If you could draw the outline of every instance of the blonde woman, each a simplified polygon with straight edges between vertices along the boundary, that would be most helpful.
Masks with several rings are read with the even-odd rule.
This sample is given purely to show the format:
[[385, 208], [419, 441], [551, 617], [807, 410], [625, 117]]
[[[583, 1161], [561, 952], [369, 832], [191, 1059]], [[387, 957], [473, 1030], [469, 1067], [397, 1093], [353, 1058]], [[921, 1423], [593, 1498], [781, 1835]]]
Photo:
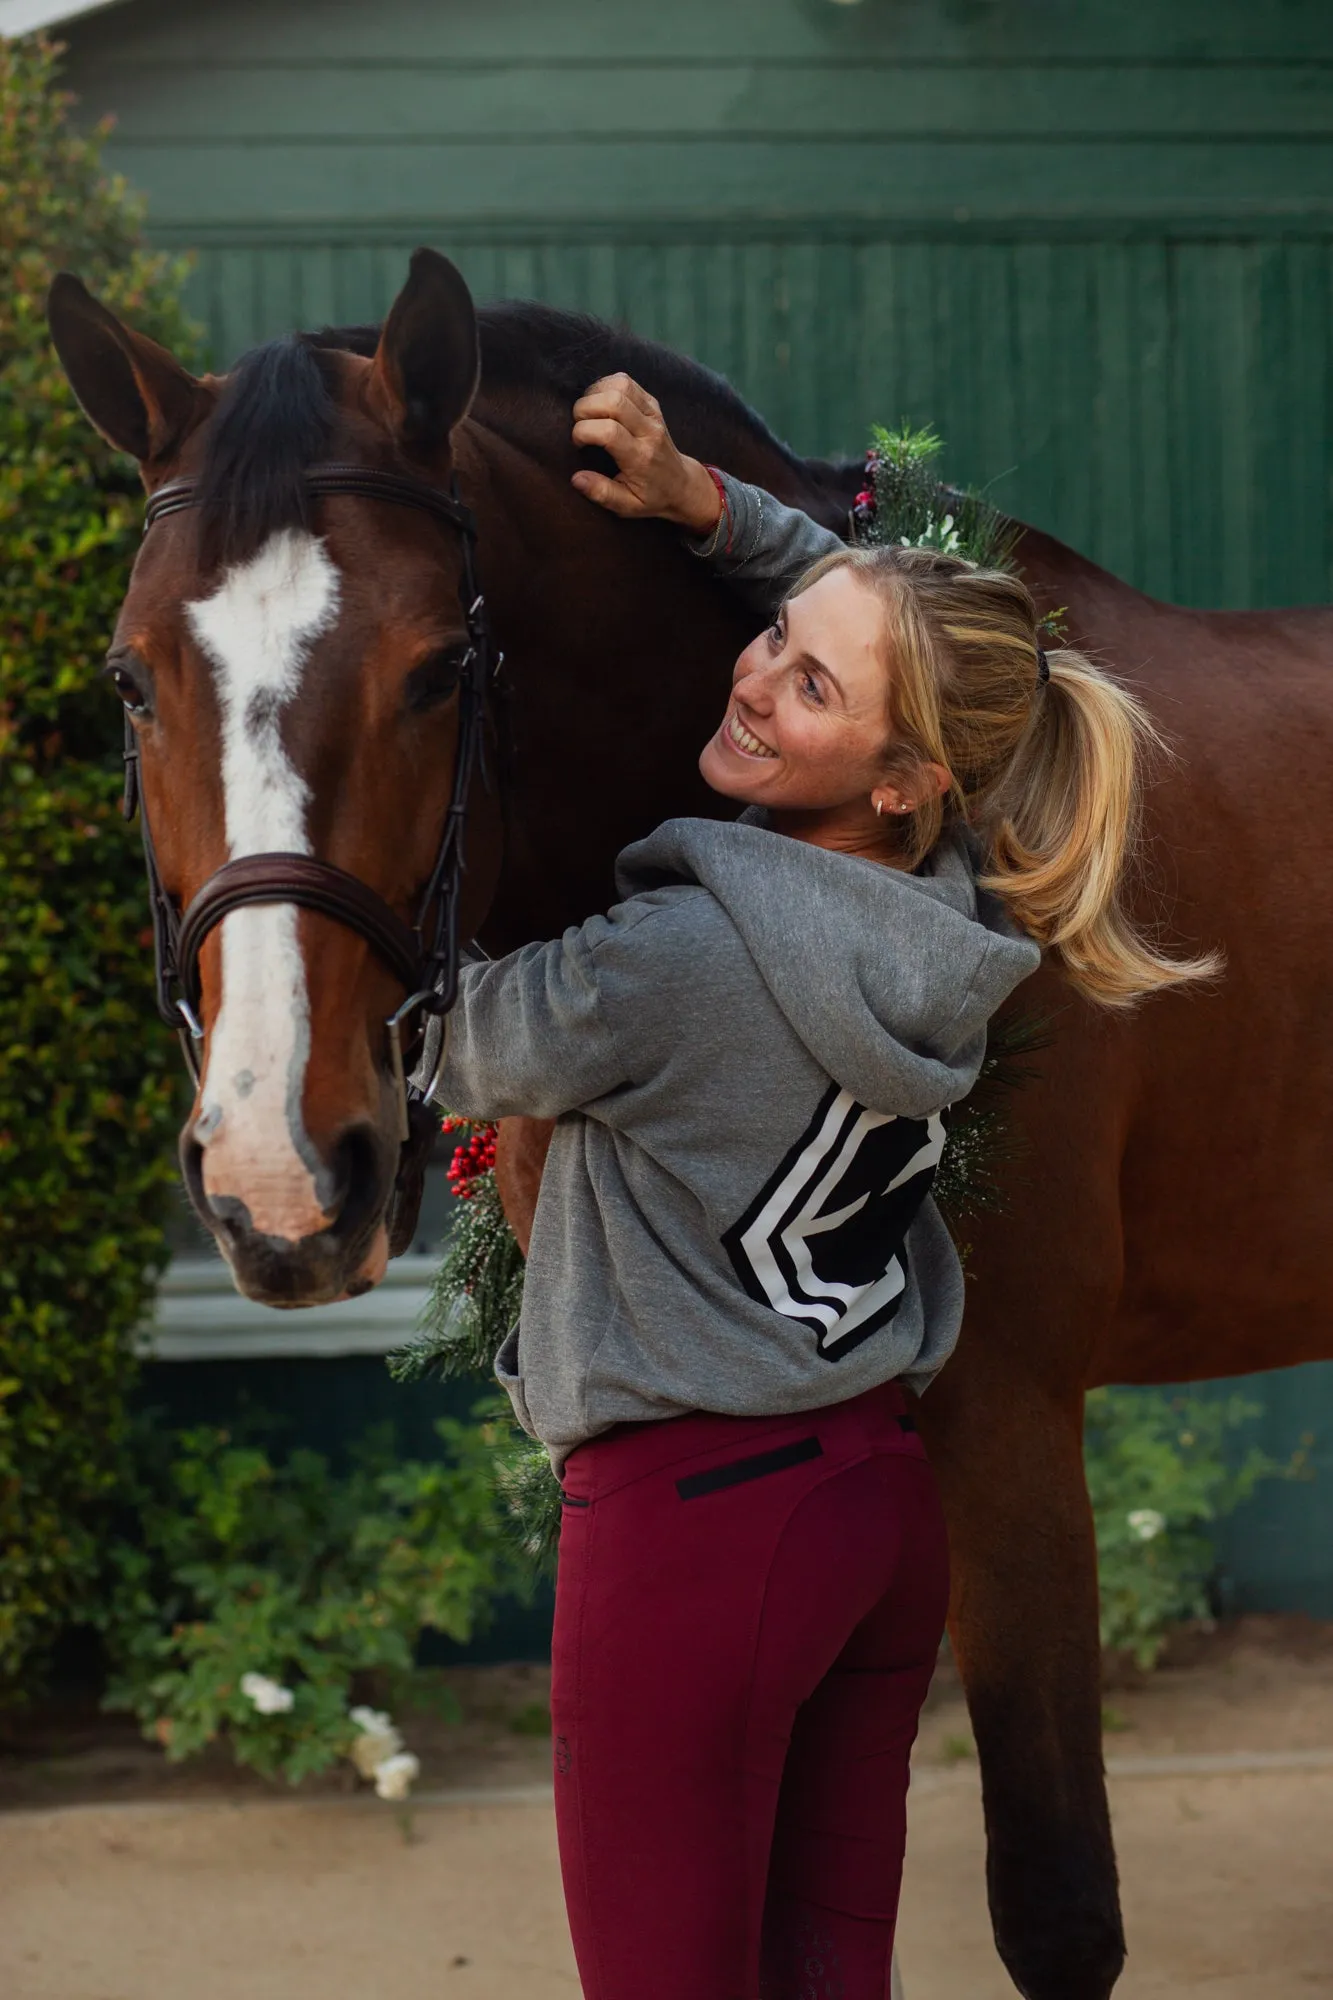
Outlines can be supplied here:
[[621, 375], [595, 384], [575, 406], [574, 442], [608, 450], [619, 475], [575, 474], [587, 498], [627, 518], [664, 518], [772, 620], [744, 651], [700, 770], [712, 789], [745, 809], [734, 823], [673, 820], [620, 856], [618, 906], [558, 939], [465, 971], [439, 1096], [459, 1113], [556, 1118], [530, 1246], [522, 1320], [496, 1360], [520, 1423], [547, 1446], [564, 1485], [553, 1655], [555, 1800], [566, 1898], [586, 2000], [882, 2000], [889, 1988], [911, 1746], [942, 1633], [948, 1586], [944, 1522], [910, 1409], [954, 1348], [964, 1303], [960, 1264], [929, 1194], [950, 1108], [975, 1082], [992, 1013], [1050, 950], [1087, 997], [1114, 1007], [1209, 969], [1172, 960], [1136, 933], [1120, 899], [1147, 723], [1130, 696], [1073, 651], [1043, 651], [1022, 581], [926, 550], [849, 550], [799, 513], [676, 452], [654, 399]]

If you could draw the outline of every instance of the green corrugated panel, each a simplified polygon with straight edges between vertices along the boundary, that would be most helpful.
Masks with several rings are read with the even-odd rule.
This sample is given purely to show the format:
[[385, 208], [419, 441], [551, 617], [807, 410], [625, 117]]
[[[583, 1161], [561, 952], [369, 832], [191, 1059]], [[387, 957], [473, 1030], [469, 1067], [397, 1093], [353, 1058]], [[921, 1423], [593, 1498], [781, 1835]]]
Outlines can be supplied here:
[[[946, 435], [953, 474], [988, 486], [1000, 503], [1071, 542], [1144, 589], [1186, 603], [1238, 606], [1326, 600], [1330, 594], [1328, 359], [1330, 246], [1321, 240], [1238, 242], [857, 242], [785, 237], [687, 242], [562, 240], [547, 236], [462, 244], [456, 255], [480, 297], [533, 296], [600, 314], [695, 355], [728, 376], [800, 450], [857, 451], [871, 421], [930, 420]], [[220, 361], [287, 327], [379, 317], [402, 279], [413, 237], [393, 243], [275, 242], [204, 250], [191, 295]]]

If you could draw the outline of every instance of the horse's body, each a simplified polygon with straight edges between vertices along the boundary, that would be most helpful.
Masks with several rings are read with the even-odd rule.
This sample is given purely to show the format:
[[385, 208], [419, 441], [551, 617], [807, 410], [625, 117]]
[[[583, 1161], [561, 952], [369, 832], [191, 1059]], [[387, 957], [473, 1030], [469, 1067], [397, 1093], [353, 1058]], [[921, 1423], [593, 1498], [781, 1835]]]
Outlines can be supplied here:
[[[1004, 1216], [971, 1225], [973, 1283], [961, 1346], [919, 1413], [945, 1492], [956, 1576], [953, 1633], [976, 1728], [985, 1788], [993, 1911], [1000, 1948], [1021, 1988], [1038, 2000], [1091, 2000], [1110, 1989], [1121, 1949], [1102, 1775], [1095, 1552], [1081, 1456], [1083, 1390], [1098, 1383], [1174, 1381], [1232, 1374], [1333, 1356], [1324, 1255], [1333, 1234], [1333, 1051], [1322, 1028], [1333, 983], [1333, 891], [1314, 831], [1333, 804], [1333, 610], [1232, 614], [1193, 613], [1151, 601], [1044, 534], [1025, 532], [1017, 560], [1042, 609], [1064, 608], [1070, 640], [1130, 679], [1179, 751], [1151, 793], [1144, 897], [1171, 939], [1227, 952], [1227, 973], [1214, 990], [1161, 997], [1127, 1018], [1096, 1013], [1043, 970], [1021, 1000], [1056, 1017], [1053, 1043], [1010, 1108], [1027, 1140]], [[542, 511], [550, 534], [569, 526], [598, 572], [576, 566], [538, 592], [549, 642], [543, 651], [510, 645], [520, 744], [525, 710], [553, 680], [578, 689], [576, 731], [563, 740], [561, 781], [614, 793], [619, 756], [603, 757], [587, 712], [624, 714], [605, 678], [623, 662], [645, 748], [624, 822], [598, 825], [599, 854], [570, 827], [576, 886], [546, 881], [538, 924], [532, 884], [521, 888], [516, 929], [501, 898], [499, 946], [556, 930], [596, 905], [617, 838], [643, 829], [663, 810], [696, 810], [695, 753], [714, 723], [737, 638], [735, 607], [666, 536], [631, 580], [644, 530], [604, 522], [567, 495], [571, 454], [558, 449]], [[802, 475], [762, 437], [718, 434], [655, 373], [646, 354], [603, 356], [641, 375], [684, 448], [829, 519], [828, 468]], [[507, 1197], [521, 1232], [531, 1218], [544, 1134], [504, 1134]], [[529, 775], [515, 789], [520, 824], [537, 794]], [[586, 604], [626, 631], [587, 632]], [[492, 587], [500, 631], [510, 630], [501, 573]], [[533, 830], [548, 835], [560, 804], [550, 795]], [[487, 454], [485, 373], [477, 443]]]
[[[1227, 951], [1227, 974], [1213, 990], [1155, 998], [1129, 1018], [1096, 1014], [1044, 969], [1022, 999], [1056, 1016], [1054, 1038], [1012, 1108], [1028, 1142], [1005, 1215], [972, 1225], [974, 1282], [961, 1346], [921, 1408], [921, 1422], [945, 1492], [956, 1576], [952, 1627], [982, 1759], [996, 1940], [1017, 1983], [1034, 2000], [1104, 2000], [1120, 1969], [1122, 1944], [1101, 1758], [1095, 1550], [1081, 1463], [1082, 1393], [1095, 1382], [1191, 1379], [1293, 1363], [1333, 1354], [1321, 1260], [1333, 1228], [1333, 1060], [1323, 1030], [1333, 964], [1324, 858], [1309, 838], [1333, 805], [1333, 611], [1200, 615], [1153, 603], [1046, 536], [1026, 531], [1017, 559], [1043, 609], [1063, 608], [1071, 640], [1130, 679], [1180, 751], [1151, 794], [1148, 895], [1170, 940]], [[614, 852], [667, 815], [715, 810], [694, 762], [721, 710], [731, 664], [754, 621], [665, 528], [615, 522], [570, 490], [569, 403], [593, 377], [623, 366], [654, 392], [680, 445], [838, 526], [846, 517], [857, 474], [793, 458], [710, 375], [646, 345], [541, 309], [497, 308], [482, 318], [482, 388], [451, 440], [459, 481], [479, 517], [483, 579], [506, 662], [513, 758], [502, 861], [483, 828], [475, 857], [481, 878], [498, 862], [499, 882], [480, 936], [492, 953], [556, 932], [609, 901]], [[541, 1159], [541, 1131], [506, 1134], [506, 1195], [522, 1234]], [[374, 343], [351, 331], [329, 342], [365, 354]], [[306, 1090], [334, 1088], [327, 1060]]]

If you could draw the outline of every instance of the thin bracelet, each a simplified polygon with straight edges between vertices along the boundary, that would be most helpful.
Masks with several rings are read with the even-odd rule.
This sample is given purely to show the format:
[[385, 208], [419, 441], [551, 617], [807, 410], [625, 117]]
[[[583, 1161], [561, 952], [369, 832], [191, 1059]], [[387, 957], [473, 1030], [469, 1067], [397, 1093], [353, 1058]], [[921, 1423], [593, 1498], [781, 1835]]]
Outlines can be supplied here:
[[721, 505], [721, 511], [707, 553], [712, 556], [717, 550], [718, 535], [724, 522], [726, 526], [726, 539], [722, 553], [731, 554], [734, 526], [724, 476], [717, 467], [708, 463], [705, 468], [717, 491]]

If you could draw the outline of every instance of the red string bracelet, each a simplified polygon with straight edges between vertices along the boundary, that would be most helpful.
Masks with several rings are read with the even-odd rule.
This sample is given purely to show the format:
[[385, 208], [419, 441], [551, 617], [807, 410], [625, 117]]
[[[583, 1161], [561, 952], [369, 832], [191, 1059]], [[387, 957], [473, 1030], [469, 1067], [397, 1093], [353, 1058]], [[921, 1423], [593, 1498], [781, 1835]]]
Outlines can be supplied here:
[[[721, 505], [720, 521], [725, 519], [727, 532], [723, 552], [729, 554], [732, 548], [733, 528], [733, 521], [724, 478], [720, 470], [709, 463], [705, 468], [717, 491]], [[716, 546], [716, 528], [714, 534], [714, 546]]]

